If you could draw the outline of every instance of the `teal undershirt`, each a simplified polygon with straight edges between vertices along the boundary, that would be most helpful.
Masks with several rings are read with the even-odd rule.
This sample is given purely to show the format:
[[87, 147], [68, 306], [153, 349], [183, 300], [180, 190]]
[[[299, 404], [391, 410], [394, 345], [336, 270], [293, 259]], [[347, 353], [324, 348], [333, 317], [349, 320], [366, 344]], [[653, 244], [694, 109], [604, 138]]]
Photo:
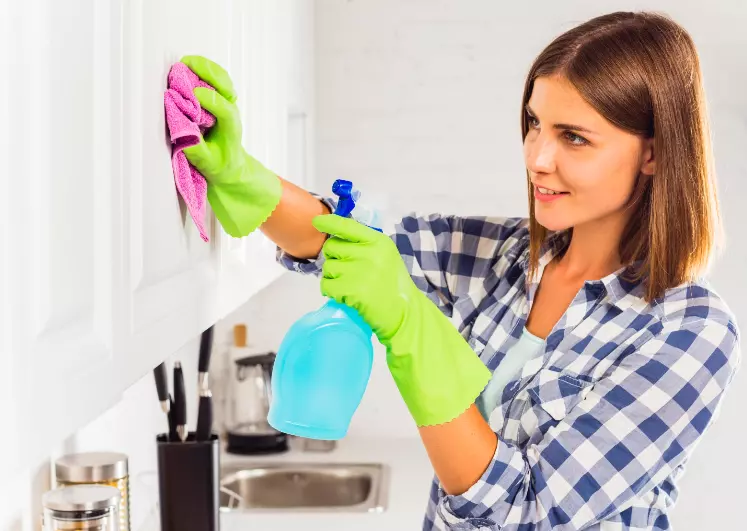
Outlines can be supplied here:
[[494, 372], [491, 379], [483, 392], [477, 400], [477, 406], [485, 420], [489, 421], [490, 414], [500, 404], [503, 391], [506, 385], [517, 376], [528, 361], [543, 354], [545, 340], [533, 335], [525, 327], [522, 334], [517, 343], [511, 347]]

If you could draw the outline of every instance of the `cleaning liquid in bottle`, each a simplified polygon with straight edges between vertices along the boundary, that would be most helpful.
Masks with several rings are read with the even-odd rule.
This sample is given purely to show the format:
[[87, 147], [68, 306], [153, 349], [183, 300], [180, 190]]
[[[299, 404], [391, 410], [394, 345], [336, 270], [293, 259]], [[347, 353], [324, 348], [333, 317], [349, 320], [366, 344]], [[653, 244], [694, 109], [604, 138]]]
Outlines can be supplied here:
[[[278, 351], [272, 373], [272, 400], [268, 415], [268, 423], [274, 428], [284, 433], [312, 439], [337, 440], [345, 436], [352, 418], [362, 398], [370, 377], [373, 359], [372, 330], [354, 309], [331, 299], [320, 308], [303, 316], [290, 327]], [[333, 191], [340, 199], [334, 213], [346, 217], [352, 214], [360, 195], [350, 181], [338, 180], [333, 184]], [[375, 211], [359, 208], [353, 218], [375, 228], [376, 216]]]

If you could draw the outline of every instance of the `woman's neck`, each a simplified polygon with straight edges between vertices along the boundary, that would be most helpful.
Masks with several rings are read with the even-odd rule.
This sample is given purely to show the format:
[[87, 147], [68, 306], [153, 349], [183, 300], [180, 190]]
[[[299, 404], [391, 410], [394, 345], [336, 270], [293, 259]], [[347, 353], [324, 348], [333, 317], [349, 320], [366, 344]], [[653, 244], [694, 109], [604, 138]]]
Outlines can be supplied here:
[[570, 243], [564, 254], [554, 264], [555, 273], [570, 281], [598, 280], [621, 268], [621, 263], [619, 253], [619, 245], [621, 236], [625, 226], [624, 220], [617, 219], [598, 220], [574, 227]]

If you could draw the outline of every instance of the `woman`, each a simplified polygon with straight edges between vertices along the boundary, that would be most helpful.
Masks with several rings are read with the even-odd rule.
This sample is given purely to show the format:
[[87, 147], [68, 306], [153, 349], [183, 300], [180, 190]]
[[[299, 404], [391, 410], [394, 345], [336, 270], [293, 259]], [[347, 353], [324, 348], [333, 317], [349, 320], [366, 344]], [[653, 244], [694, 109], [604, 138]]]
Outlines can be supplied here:
[[739, 362], [736, 321], [723, 301], [700, 279], [714, 246], [718, 217], [705, 105], [697, 53], [687, 32], [665, 17], [647, 13], [616, 13], [598, 17], [559, 36], [540, 54], [529, 72], [522, 102], [522, 127], [530, 206], [529, 219], [442, 216], [404, 217], [391, 239], [351, 220], [329, 214], [334, 203], [317, 198], [280, 179], [241, 150], [240, 127], [231, 81], [220, 67], [202, 58], [188, 57], [183, 60], [218, 91], [195, 90], [202, 105], [217, 116], [218, 123], [201, 144], [186, 151], [190, 161], [207, 177], [213, 209], [228, 232], [239, 237], [259, 227], [280, 246], [280, 261], [287, 267], [306, 273], [322, 273], [322, 293], [357, 308], [386, 348], [389, 368], [416, 423], [436, 474], [423, 529], [573, 530], [578, 529], [669, 529], [668, 512], [676, 498], [676, 482], [694, 446], [711, 423]]

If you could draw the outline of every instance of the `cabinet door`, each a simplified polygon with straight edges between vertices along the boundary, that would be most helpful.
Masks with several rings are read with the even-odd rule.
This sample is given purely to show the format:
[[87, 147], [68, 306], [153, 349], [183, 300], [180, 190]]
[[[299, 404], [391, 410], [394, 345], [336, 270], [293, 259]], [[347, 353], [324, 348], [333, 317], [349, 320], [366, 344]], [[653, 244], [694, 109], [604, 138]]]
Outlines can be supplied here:
[[8, 454], [17, 466], [27, 460], [38, 460], [48, 448], [112, 404], [122, 384], [113, 370], [113, 280], [120, 256], [116, 243], [121, 212], [115, 184], [122, 181], [119, 145], [121, 120], [119, 58], [121, 53], [120, 12], [116, 2], [95, 0], [12, 2], [4, 13], [9, 33], [1, 31], [12, 44], [13, 74], [3, 89], [11, 99], [3, 120], [8, 138], [3, 143], [3, 172], [11, 177], [5, 201], [12, 224], [5, 226], [13, 249], [7, 255], [12, 321], [11, 401], [15, 409], [17, 453]]
[[[235, 2], [232, 20], [232, 34], [230, 72], [238, 93], [237, 105], [240, 109], [243, 127], [243, 145], [248, 152], [275, 173], [281, 173], [277, 154], [272, 150], [278, 144], [272, 134], [278, 135], [279, 125], [273, 122], [278, 111], [277, 104], [281, 97], [278, 93], [280, 88], [273, 74], [275, 70], [282, 68], [283, 58], [279, 52], [282, 48], [282, 37], [277, 30], [278, 22], [270, 16], [269, 2], [265, 0], [249, 0], [242, 2]], [[252, 295], [283, 273], [274, 261], [275, 245], [258, 230], [241, 239], [226, 237], [223, 242], [220, 296], [221, 314], [226, 315], [242, 304]]]
[[[308, 186], [307, 175], [309, 144], [305, 107], [297, 87], [290, 85], [302, 77], [302, 62], [313, 43], [299, 40], [295, 32], [311, 22], [311, 13], [307, 11], [295, 0], [248, 0], [234, 3], [231, 72], [239, 94], [238, 102], [244, 127], [243, 143], [246, 150], [274, 172], [302, 187]], [[225, 238], [222, 250], [222, 269], [220, 294], [221, 314], [225, 315], [283, 274], [284, 270], [275, 262], [276, 246], [260, 231], [256, 231], [243, 239]]]
[[[158, 363], [281, 273], [274, 261], [274, 245], [258, 232], [240, 241], [226, 237], [207, 208], [211, 242], [203, 242], [176, 191], [171, 165], [171, 150], [164, 121], [163, 98], [168, 70], [183, 54], [203, 54], [226, 66], [240, 85], [246, 148], [278, 173], [286, 172], [290, 158], [287, 95], [287, 45], [283, 45], [293, 15], [290, 2], [223, 0], [206, 3], [200, 0], [37, 0], [25, 3], [4, 1], [0, 25], [0, 44], [4, 44], [13, 75], [0, 80], [0, 119], [7, 125], [0, 134], [0, 173], [8, 178], [0, 202], [5, 229], [0, 260], [0, 322], [0, 361], [11, 382], [0, 387], [4, 424], [16, 436], [4, 439], [0, 460], [0, 471], [11, 473], [25, 463], [38, 461], [53, 446], [114, 403], [122, 391]], [[296, 126], [293, 138], [305, 138]]]
[[[5, 228], [3, 236], [0, 240], [0, 366], [7, 376], [4, 380], [6, 385], [0, 386], [0, 413], [7, 422], [8, 433], [18, 433], [17, 416], [14, 388], [17, 384], [14, 369], [15, 365], [12, 353], [12, 336], [14, 314], [12, 310], [12, 269], [16, 236], [16, 226], [11, 215], [11, 190], [10, 138], [9, 127], [1, 127], [0, 132], [0, 186], [4, 192], [0, 194], [0, 225]], [[12, 72], [18, 63], [12, 59], [18, 55], [12, 40], [9, 6], [7, 0], [0, 0], [0, 10], [7, 15], [0, 18], [0, 48], [14, 52], [4, 56], [0, 62], [4, 72]], [[18, 437], [3, 437], [0, 443], [0, 472], [9, 471], [17, 453]], [[6, 124], [10, 123], [9, 105], [10, 91], [10, 76], [1, 76], [0, 81], [0, 123]], [[4, 492], [0, 480], [0, 496]]]
[[125, 224], [123, 238], [127, 259], [123, 264], [125, 323], [123, 343], [128, 348], [120, 360], [122, 372], [130, 382], [213, 323], [219, 316], [216, 295], [220, 270], [220, 253], [222, 232], [208, 209], [209, 243], [203, 242], [175, 187], [171, 163], [171, 152], [164, 119], [163, 96], [170, 67], [185, 54], [200, 54], [228, 66], [231, 20], [230, 1], [174, 0], [128, 0], [124, 5], [124, 170], [122, 192]]

